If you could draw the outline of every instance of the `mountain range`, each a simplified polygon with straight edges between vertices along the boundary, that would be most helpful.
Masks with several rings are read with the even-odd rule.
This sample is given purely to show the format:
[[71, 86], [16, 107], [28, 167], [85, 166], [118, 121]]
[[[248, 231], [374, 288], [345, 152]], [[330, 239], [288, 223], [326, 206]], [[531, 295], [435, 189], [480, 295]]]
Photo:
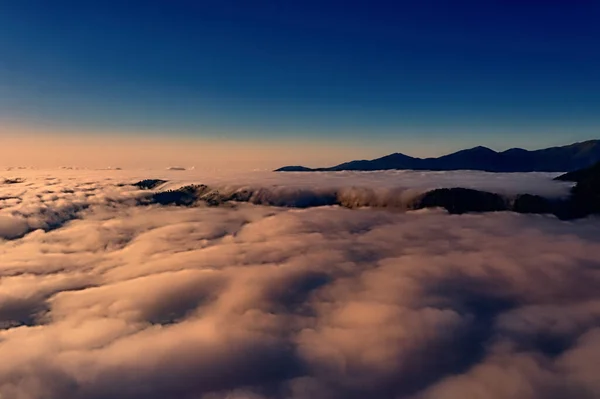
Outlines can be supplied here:
[[600, 140], [591, 140], [563, 146], [536, 150], [527, 150], [519, 148], [514, 148], [500, 152], [481, 146], [463, 150], [436, 158], [418, 158], [399, 153], [395, 153], [379, 158], [371, 160], [357, 160], [344, 163], [336, 166], [323, 168], [310, 168], [302, 166], [287, 166], [274, 170], [280, 172], [343, 171], [408, 170], [426, 170], [437, 171], [460, 170], [475, 170], [495, 172], [567, 172], [588, 167], [600, 161]]

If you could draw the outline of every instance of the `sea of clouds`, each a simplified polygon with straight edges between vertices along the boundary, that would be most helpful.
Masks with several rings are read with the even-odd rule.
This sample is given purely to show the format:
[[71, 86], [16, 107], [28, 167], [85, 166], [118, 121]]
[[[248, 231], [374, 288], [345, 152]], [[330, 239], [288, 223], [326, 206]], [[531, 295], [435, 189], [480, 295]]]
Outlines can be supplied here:
[[568, 194], [568, 184], [553, 182], [548, 174], [490, 174], [479, 172], [396, 172], [305, 174], [256, 173], [234, 176], [204, 175], [198, 171], [168, 171], [12, 170], [0, 173], [0, 398], [18, 399], [242, 399], [375, 398], [442, 399], [475, 398], [505, 399], [600, 398], [600, 258], [600, 223], [594, 217], [566, 223], [549, 216], [502, 212], [456, 216], [437, 209], [404, 213], [330, 206], [299, 209], [242, 203], [216, 207], [140, 206], [139, 199], [149, 193], [128, 185], [143, 177], [170, 180], [160, 189], [175, 188], [188, 183], [235, 186], [291, 187], [304, 190], [352, 187], [374, 190], [415, 190], [461, 186], [509, 194], [528, 193], [559, 197]]

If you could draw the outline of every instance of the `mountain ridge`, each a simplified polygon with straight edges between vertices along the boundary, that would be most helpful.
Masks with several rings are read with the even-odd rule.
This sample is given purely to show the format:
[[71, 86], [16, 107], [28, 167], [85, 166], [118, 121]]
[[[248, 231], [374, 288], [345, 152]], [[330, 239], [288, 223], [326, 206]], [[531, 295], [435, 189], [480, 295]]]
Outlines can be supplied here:
[[439, 171], [462, 170], [475, 170], [491, 172], [566, 172], [586, 168], [600, 161], [600, 139], [595, 139], [575, 143], [563, 146], [558, 146], [535, 150], [528, 150], [520, 148], [512, 148], [499, 152], [483, 146], [479, 146], [461, 150], [435, 158], [418, 158], [397, 152], [378, 158], [370, 160], [356, 160], [342, 163], [335, 166], [323, 168], [310, 168], [302, 166], [285, 166], [274, 171], [279, 172], [350, 171], [403, 170], [424, 170]]

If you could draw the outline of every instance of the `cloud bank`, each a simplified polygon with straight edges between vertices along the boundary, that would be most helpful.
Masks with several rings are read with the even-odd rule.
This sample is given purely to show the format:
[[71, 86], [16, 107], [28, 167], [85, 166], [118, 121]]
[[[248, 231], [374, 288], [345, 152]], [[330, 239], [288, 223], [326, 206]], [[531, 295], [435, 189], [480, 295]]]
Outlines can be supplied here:
[[503, 398], [597, 398], [600, 394], [597, 376], [600, 354], [600, 226], [594, 218], [564, 223], [553, 217], [504, 213], [455, 216], [436, 210], [396, 213], [367, 210], [351, 210], [330, 206], [296, 209], [238, 204], [226, 207], [194, 207], [136, 206], [144, 191], [132, 186], [118, 186], [124, 171], [105, 171], [100, 174], [76, 171], [18, 173], [25, 181], [0, 187], [0, 327], [0, 396], [14, 399], [83, 398], [285, 399], [332, 398], [450, 399], [468, 397]]

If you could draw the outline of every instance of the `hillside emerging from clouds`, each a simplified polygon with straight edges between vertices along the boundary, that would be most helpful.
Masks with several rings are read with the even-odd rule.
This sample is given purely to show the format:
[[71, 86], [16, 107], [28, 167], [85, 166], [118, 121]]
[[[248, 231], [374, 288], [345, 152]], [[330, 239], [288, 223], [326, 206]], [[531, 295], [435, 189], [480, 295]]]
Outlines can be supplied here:
[[347, 170], [360, 171], [387, 170], [430, 170], [434, 171], [455, 170], [476, 170], [494, 172], [566, 172], [590, 166], [600, 160], [600, 140], [590, 140], [560, 147], [554, 147], [531, 151], [519, 148], [514, 148], [500, 152], [481, 146], [463, 150], [436, 158], [416, 158], [400, 153], [396, 153], [372, 160], [360, 160], [347, 162], [336, 166], [323, 168], [309, 168], [301, 166], [286, 166], [275, 170], [281, 172], [300, 171], [304, 172], [315, 171], [343, 171]]

